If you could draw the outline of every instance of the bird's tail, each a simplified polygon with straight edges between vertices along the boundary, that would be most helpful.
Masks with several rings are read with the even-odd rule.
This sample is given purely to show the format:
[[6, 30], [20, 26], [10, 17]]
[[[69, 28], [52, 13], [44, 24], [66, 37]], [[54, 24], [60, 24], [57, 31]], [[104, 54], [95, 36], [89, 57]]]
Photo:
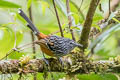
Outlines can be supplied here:
[[76, 43], [76, 47], [77, 46], [81, 48], [84, 46], [81, 44]]
[[32, 22], [20, 8], [18, 12], [20, 15], [20, 16], [24, 18], [28, 23], [27, 25], [35, 34], [36, 35], [38, 36], [40, 33], [39, 31]]

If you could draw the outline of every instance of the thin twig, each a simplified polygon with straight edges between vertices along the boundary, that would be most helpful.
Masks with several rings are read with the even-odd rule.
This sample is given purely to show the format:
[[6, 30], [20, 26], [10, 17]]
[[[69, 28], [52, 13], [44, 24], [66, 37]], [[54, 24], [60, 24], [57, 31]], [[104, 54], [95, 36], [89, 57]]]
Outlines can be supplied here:
[[[30, 5], [29, 12], [30, 19], [33, 23], [32, 12], [32, 7]], [[31, 30], [31, 35], [32, 41], [33, 43], [35, 41], [35, 37], [32, 31]], [[34, 43], [33, 44], [33, 48], [32, 46], [33, 52], [34, 55], [36, 52], [36, 48]], [[37, 80], [37, 76], [36, 78], [37, 74], [35, 72], [34, 74], [33, 77], [34, 75], [34, 80]], [[36, 57], [37, 56], [32, 57], [35, 59]]]
[[111, 13], [111, 9], [110, 0], [109, 1], [109, 17]]
[[73, 7], [77, 7], [75, 8], [77, 9], [79, 14], [82, 18], [84, 21], [85, 19], [83, 12], [81, 10], [81, 8], [80, 8], [82, 6], [83, 2], [81, 2], [81, 6], [79, 7], [78, 7], [76, 3], [71, 0], [69, 1], [75, 6]]
[[83, 3], [83, 0], [82, 0], [80, 6], [78, 10], [80, 11], [81, 8]]
[[69, 24], [69, 28], [72, 36], [72, 38], [75, 42], [75, 38], [72, 28], [71, 30], [72, 23], [72, 19], [70, 13], [70, 11], [69, 0], [66, 0], [67, 12]]
[[16, 48], [19, 49], [25, 47], [29, 45], [35, 44], [36, 42], [35, 40], [34, 42], [28, 43], [23, 45], [19, 47]]
[[53, 4], [56, 15], [59, 27], [61, 34], [62, 37], [64, 37], [63, 31], [62, 28], [59, 17], [56, 7], [55, 0], [53, 0]]
[[[59, 33], [60, 31], [59, 30], [54, 32], [53, 32], [50, 34], [48, 35], [51, 35]], [[65, 31], [67, 29], [65, 28], [61, 30]], [[78, 26], [76, 26], [71, 29], [74, 29]], [[64, 32], [64, 34], [65, 34], [65, 33]]]
[[[28, 48], [32, 46], [28, 46], [34, 44], [37, 42], [31, 42], [33, 43], [29, 43], [16, 48], [14, 48], [9, 51], [8, 50], [8, 54], [7, 52], [6, 54], [2, 59], [1, 57], [0, 61], [4, 59], [10, 55], [13, 51], [18, 51], [19, 52], [23, 51], [23, 50]], [[34, 47], [35, 47], [35, 46], [34, 45]], [[24, 47], [25, 47], [25, 48], [24, 49]], [[33, 53], [33, 52], [32, 51], [32, 53]]]
[[[22, 48], [16, 51], [20, 52], [31, 47], [32, 47], [32, 48], [36, 46], [28, 46], [24, 48]], [[33, 52], [32, 51], [32, 53], [33, 53]]]
[[0, 61], [4, 59], [10, 55], [14, 50], [15, 49], [11, 49], [4, 57], [0, 59]]
[[[13, 51], [18, 51], [18, 52], [22, 51], [27, 48], [29, 48], [25, 46], [31, 45], [29, 44], [31, 43], [21, 46], [23, 47], [14, 48], [9, 51], [8, 50], [8, 54], [7, 52], [6, 54], [2, 59], [1, 57], [0, 61], [4, 59], [10, 55]], [[26, 47], [26, 48], [22, 48], [25, 47]], [[21, 48], [23, 49], [20, 49]], [[18, 50], [19, 49], [21, 50]]]
[[[32, 8], [30, 6], [29, 11], [30, 20], [33, 22], [32, 15]], [[32, 31], [31, 32], [32, 42], [36, 41], [35, 40], [35, 37]], [[34, 45], [35, 47], [35, 44], [33, 43], [33, 53], [35, 54], [36, 53]]]
[[[16, 48], [12, 48], [10, 51], [7, 52], [6, 55], [3, 58], [0, 59], [0, 61], [6, 58], [6, 57], [8, 57], [13, 51], [18, 51], [19, 52], [22, 51], [22, 50], [27, 49], [23, 47], [29, 46], [28, 46], [36, 43], [36, 41], [33, 42], [31, 43], [26, 44]], [[18, 50], [19, 48], [20, 50]], [[28, 48], [28, 47], [27, 47]], [[22, 49], [21, 48], [22, 48]]]

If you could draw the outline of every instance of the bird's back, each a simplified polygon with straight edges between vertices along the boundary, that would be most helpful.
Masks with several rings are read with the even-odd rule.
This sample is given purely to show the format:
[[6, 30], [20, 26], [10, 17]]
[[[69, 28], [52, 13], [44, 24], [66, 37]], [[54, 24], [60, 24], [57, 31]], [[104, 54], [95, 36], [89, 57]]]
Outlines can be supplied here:
[[66, 55], [72, 51], [77, 45], [78, 47], [78, 44], [74, 41], [70, 39], [57, 36], [53, 35], [51, 36], [50, 36], [44, 39], [39, 40], [38, 43], [39, 44], [41, 45], [41, 50], [48, 55], [60, 57]]

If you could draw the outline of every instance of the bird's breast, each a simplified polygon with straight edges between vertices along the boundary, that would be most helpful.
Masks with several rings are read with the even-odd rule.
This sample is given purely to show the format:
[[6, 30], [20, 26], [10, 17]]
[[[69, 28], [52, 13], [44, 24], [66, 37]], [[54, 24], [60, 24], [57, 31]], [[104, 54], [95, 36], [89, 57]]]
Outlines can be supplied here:
[[41, 49], [41, 51], [49, 56], [54, 56], [54, 53], [50, 50], [44, 46], [42, 45], [40, 45]]

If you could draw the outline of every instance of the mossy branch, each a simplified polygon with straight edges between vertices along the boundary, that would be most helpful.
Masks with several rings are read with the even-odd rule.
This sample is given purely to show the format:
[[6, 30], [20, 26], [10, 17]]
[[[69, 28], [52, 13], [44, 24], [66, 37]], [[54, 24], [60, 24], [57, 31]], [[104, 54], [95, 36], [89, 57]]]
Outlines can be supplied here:
[[[87, 58], [78, 53], [73, 53], [71, 57], [71, 55], [66, 57], [62, 59], [64, 63], [64, 68], [61, 67], [61, 65], [57, 59], [51, 58], [47, 59], [50, 65], [50, 70], [53, 72], [64, 72], [70, 74], [76, 74], [80, 73], [83, 74], [87, 73], [87, 74], [92, 72], [97, 73], [108, 72], [112, 72], [117, 73], [115, 72], [120, 72], [120, 56], [113, 58], [115, 59], [111, 58], [110, 60], [104, 61], [94, 61], [86, 59]], [[47, 67], [48, 67], [46, 63], [45, 63], [43, 59], [38, 59], [28, 60], [28, 57], [26, 61], [24, 58], [22, 60], [4, 60], [0, 61], [0, 70], [1, 74], [18, 73], [27, 73], [25, 74], [29, 73], [40, 72], [49, 71]]]

